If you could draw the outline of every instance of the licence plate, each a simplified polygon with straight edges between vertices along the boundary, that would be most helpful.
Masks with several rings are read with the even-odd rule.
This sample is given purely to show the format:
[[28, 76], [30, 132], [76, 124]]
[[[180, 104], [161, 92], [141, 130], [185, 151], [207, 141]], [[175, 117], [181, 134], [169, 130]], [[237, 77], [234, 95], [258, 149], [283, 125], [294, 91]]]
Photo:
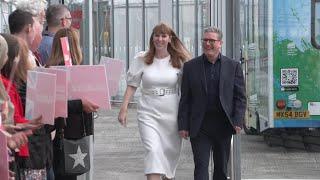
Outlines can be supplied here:
[[274, 113], [274, 117], [275, 119], [290, 118], [296, 118], [294, 119], [303, 118], [309, 118], [310, 116], [309, 111], [275, 111]]

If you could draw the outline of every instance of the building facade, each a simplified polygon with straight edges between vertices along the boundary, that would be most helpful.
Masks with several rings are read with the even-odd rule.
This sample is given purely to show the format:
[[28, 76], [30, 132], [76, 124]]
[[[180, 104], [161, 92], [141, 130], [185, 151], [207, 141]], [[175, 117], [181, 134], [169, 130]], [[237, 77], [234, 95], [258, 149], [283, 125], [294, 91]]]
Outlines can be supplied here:
[[[239, 20], [238, 11], [239, 3], [231, 0], [133, 0], [48, 0], [48, 4], [54, 4], [61, 3], [65, 4], [70, 8], [73, 19], [72, 24], [73, 27], [79, 29], [81, 36], [81, 43], [84, 54], [84, 64], [99, 64], [101, 55], [116, 58], [125, 62], [125, 66], [119, 87], [119, 91], [117, 96], [113, 97], [114, 101], [121, 100], [126, 86], [125, 79], [125, 73], [128, 69], [131, 61], [137, 52], [147, 50], [150, 35], [154, 26], [160, 22], [164, 22], [172, 26], [172, 27], [188, 49], [195, 56], [201, 55], [201, 36], [203, 28], [210, 26], [216, 26], [222, 29], [224, 34], [223, 42], [224, 40], [223, 53], [229, 56], [237, 59], [239, 58], [240, 46], [238, 34], [239, 28]], [[0, 0], [1, 7], [0, 10], [1, 14], [0, 21], [1, 32], [9, 32], [7, 23], [8, 15], [14, 8], [10, 0]]]

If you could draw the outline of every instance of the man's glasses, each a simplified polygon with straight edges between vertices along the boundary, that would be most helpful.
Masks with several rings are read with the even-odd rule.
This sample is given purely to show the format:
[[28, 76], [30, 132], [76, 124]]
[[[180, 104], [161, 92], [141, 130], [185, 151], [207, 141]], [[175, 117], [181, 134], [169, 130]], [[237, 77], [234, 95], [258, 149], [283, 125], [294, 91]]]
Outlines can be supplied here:
[[213, 44], [217, 41], [221, 41], [220, 40], [212, 39], [201, 39], [201, 40], [203, 44], [207, 44], [209, 41], [209, 44]]
[[63, 17], [65, 18], [61, 18], [61, 20], [65, 20], [64, 19], [72, 21], [72, 17]]

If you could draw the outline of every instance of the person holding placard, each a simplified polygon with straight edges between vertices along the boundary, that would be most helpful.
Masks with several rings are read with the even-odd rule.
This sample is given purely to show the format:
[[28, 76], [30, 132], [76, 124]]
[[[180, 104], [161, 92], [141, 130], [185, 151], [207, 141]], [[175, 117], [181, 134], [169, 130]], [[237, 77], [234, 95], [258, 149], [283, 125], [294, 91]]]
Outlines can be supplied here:
[[160, 23], [154, 27], [149, 43], [149, 49], [146, 53], [142, 52], [138, 53], [132, 63], [127, 74], [127, 88], [124, 97], [123, 103], [120, 110], [118, 118], [119, 122], [125, 127], [127, 123], [127, 110], [129, 102], [138, 87], [141, 87], [141, 95], [138, 106], [138, 124], [142, 142], [146, 151], [145, 162], [145, 168], [144, 172], [149, 180], [160, 180], [161, 175], [163, 179], [170, 179], [174, 178], [180, 154], [182, 144], [182, 140], [179, 136], [178, 131], [177, 117], [178, 109], [180, 81], [182, 72], [181, 71], [184, 62], [190, 59], [190, 54], [170, 27], [164, 23]]
[[[3, 66], [0, 67], [1, 71], [1, 76], [0, 78], [3, 83], [14, 106], [14, 122], [18, 127], [29, 130], [33, 129], [37, 134], [39, 129], [41, 129], [40, 122], [42, 118], [41, 116], [37, 118], [30, 120], [24, 118], [24, 110], [18, 91], [17, 92], [15, 81], [14, 83], [15, 75], [16, 65], [19, 64], [19, 57], [26, 57], [27, 50], [25, 50], [25, 54], [23, 56], [23, 47], [27, 48], [27, 46], [22, 39], [9, 34], [1, 34], [4, 38], [8, 46], [8, 53], [7, 58], [0, 62]], [[39, 154], [46, 154], [50, 155], [50, 151], [47, 153], [46, 149], [51, 149], [51, 139], [49, 135], [46, 139], [45, 133], [44, 136], [32, 135], [31, 133], [29, 138], [31, 144], [29, 149], [27, 144], [22, 146], [16, 156], [17, 164], [19, 175], [21, 179], [26, 179], [32, 177], [31, 173], [32, 174], [37, 174], [38, 170], [31, 171], [37, 168], [32, 164], [32, 159], [34, 159], [41, 162], [40, 157], [36, 156], [32, 155], [34, 151]], [[41, 157], [45, 161], [46, 156]], [[43, 148], [34, 148], [39, 146]], [[52, 164], [50, 161], [47, 163]], [[33, 145], [37, 143], [37, 146]]]
[[[88, 136], [93, 134], [93, 115], [92, 113], [97, 111], [99, 107], [96, 105], [85, 99], [79, 99], [75, 100], [68, 100], [68, 118], [56, 118], [56, 135], [54, 141], [54, 167], [55, 175], [56, 179], [63, 180], [76, 180], [78, 175], [68, 175], [61, 172], [61, 157], [58, 156], [64, 155], [61, 148], [60, 148], [64, 138], [67, 139], [81, 139], [84, 134]], [[48, 61], [47, 66], [64, 66], [65, 63], [60, 40], [62, 38], [67, 37], [69, 43], [69, 47], [72, 65], [80, 65], [82, 61], [82, 53], [80, 47], [79, 34], [75, 29], [69, 28], [63, 28], [56, 32], [53, 42], [52, 47], [51, 54]]]

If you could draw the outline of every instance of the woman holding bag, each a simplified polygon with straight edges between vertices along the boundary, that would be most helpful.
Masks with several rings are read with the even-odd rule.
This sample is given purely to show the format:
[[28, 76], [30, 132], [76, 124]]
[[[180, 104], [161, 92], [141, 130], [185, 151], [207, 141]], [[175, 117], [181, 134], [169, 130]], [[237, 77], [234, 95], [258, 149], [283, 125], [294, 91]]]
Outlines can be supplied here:
[[[56, 118], [55, 123], [56, 130], [56, 134], [53, 145], [54, 151], [54, 166], [55, 178], [58, 180], [77, 180], [77, 174], [70, 174], [66, 173], [64, 167], [66, 162], [62, 162], [64, 153], [62, 148], [64, 139], [75, 140], [81, 139], [85, 136], [93, 135], [93, 118], [92, 113], [97, 111], [99, 107], [96, 105], [84, 99], [79, 99], [75, 100], [68, 100], [68, 118]], [[79, 37], [78, 33], [75, 29], [69, 28], [65, 28], [58, 30], [54, 37], [51, 54], [48, 61], [48, 66], [65, 66], [63, 55], [60, 38], [67, 37], [69, 42], [70, 53], [72, 60], [72, 65], [80, 65], [82, 61], [82, 53], [80, 47]]]

